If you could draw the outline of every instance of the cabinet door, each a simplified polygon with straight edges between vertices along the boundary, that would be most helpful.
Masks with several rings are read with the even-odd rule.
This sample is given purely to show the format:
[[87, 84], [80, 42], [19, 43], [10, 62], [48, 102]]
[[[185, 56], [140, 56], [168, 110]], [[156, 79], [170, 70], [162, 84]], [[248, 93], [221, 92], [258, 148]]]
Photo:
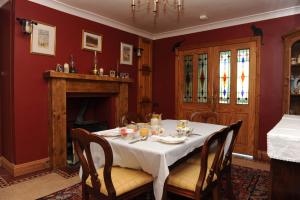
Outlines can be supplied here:
[[228, 125], [237, 121], [238, 120], [243, 120], [243, 123], [239, 133], [235, 147], [236, 152], [253, 155], [254, 145], [255, 105], [256, 71], [256, 42], [244, 43], [232, 45], [220, 46], [214, 48], [214, 64], [215, 62], [217, 67], [214, 79], [214, 100], [215, 110], [218, 114], [218, 120], [220, 124]]
[[197, 111], [207, 111], [212, 110], [212, 99], [213, 95], [212, 78], [213, 70], [211, 60], [211, 48], [203, 48], [195, 50], [187, 51], [183, 51], [179, 53], [176, 74], [176, 97], [178, 97], [177, 102], [176, 108], [177, 113], [176, 114], [177, 118], [185, 119], [189, 119], [192, 112]]

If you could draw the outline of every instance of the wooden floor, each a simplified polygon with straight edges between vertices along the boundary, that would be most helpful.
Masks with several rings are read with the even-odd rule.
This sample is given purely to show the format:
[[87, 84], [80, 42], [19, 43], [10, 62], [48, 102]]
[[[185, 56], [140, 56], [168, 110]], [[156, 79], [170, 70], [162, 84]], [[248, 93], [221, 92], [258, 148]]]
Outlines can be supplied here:
[[[75, 177], [66, 179], [54, 173], [50, 173], [50, 174], [32, 179], [21, 183], [16, 184], [0, 189], [0, 199], [11, 200], [25, 200], [36, 199], [47, 195], [80, 182], [79, 177]], [[233, 164], [237, 165], [256, 169], [265, 170], [269, 171], [270, 167], [269, 163], [265, 162], [260, 162], [242, 158], [234, 157], [233, 160]]]

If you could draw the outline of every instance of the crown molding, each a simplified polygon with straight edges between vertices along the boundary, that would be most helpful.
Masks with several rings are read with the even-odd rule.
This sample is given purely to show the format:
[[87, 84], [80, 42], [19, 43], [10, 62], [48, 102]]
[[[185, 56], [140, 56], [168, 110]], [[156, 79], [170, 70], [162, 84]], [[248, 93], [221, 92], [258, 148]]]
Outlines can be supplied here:
[[[59, 2], [55, 0], [28, 0], [30, 1], [53, 9], [76, 16], [96, 22], [127, 32], [150, 39], [154, 40], [183, 35], [188, 34], [206, 31], [215, 29], [228, 27], [238, 25], [254, 22], [277, 18], [282, 17], [293, 15], [300, 14], [300, 6], [296, 6], [262, 13], [236, 18], [220, 21], [215, 22], [181, 29], [159, 33], [152, 33], [124, 24], [112, 19], [90, 12]], [[8, 0], [4, 0], [5, 3]], [[0, 1], [1, 6], [1, 0]]]
[[118, 29], [123, 31], [141, 36], [146, 38], [151, 39], [153, 38], [153, 34], [149, 32], [121, 23], [117, 21], [91, 12], [71, 6], [54, 0], [48, 1], [50, 0], [28, 0], [30, 1], [50, 8], [69, 14], [86, 19], [105, 25]]
[[228, 27], [238, 25], [254, 22], [260, 21], [277, 18], [282, 17], [299, 14], [300, 12], [300, 6], [294, 6], [296, 7], [292, 7], [266, 12], [242, 17], [229, 19], [230, 20], [219, 21], [202, 25], [185, 28], [156, 34], [155, 33], [152, 39], [154, 40], [166, 38], [171, 37], [188, 34], [199, 32], [201, 32], [215, 29]]
[[0, 8], [8, 2], [10, 0], [0, 0]]

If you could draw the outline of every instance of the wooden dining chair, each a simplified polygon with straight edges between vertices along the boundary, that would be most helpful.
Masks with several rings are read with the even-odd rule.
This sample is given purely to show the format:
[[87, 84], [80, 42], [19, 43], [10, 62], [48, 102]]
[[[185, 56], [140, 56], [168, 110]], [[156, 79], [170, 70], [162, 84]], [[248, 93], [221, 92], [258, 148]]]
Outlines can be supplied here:
[[121, 118], [121, 126], [125, 126], [131, 123], [142, 123], [146, 122], [146, 121], [145, 117], [137, 113], [128, 113], [124, 114]]
[[228, 143], [229, 145], [227, 151], [226, 153], [225, 151], [225, 155], [221, 165], [220, 172], [220, 177], [225, 177], [226, 181], [226, 189], [225, 193], [226, 195], [229, 199], [234, 200], [235, 198], [233, 193], [233, 189], [231, 179], [231, 173], [232, 155], [234, 147], [240, 128], [242, 124], [242, 122], [241, 120], [234, 123], [229, 126], [229, 134], [227, 135], [226, 144], [227, 142], [226, 147]]
[[219, 131], [208, 137], [203, 146], [201, 151], [198, 155], [202, 162], [195, 164], [185, 162], [179, 165], [172, 170], [171, 171], [165, 185], [164, 197], [166, 197], [167, 193], [172, 193], [194, 199], [198, 200], [203, 198], [211, 194], [215, 200], [220, 198], [220, 193], [219, 189], [220, 185], [218, 176], [221, 164], [220, 159], [223, 155], [225, 142], [229, 129], [228, 127]]
[[[83, 199], [88, 200], [90, 195], [97, 199], [111, 200], [128, 199], [133, 198], [144, 193], [153, 191], [153, 180], [152, 176], [142, 171], [112, 166], [113, 160], [113, 156], [111, 147], [109, 143], [103, 137], [90, 133], [83, 129], [78, 128], [72, 130], [72, 135], [77, 155], [78, 155], [82, 168], [82, 176], [81, 180], [82, 186], [82, 195]], [[103, 149], [105, 162], [104, 166], [96, 170], [92, 157], [91, 153], [90, 146], [92, 142], [98, 144]]]
[[[234, 145], [236, 141], [239, 130], [242, 124], [241, 120], [235, 123], [231, 124], [228, 128], [228, 133], [226, 139], [224, 148], [227, 147], [226, 152], [224, 152], [223, 158], [221, 157], [219, 162], [221, 162], [221, 165], [220, 170], [218, 176], [221, 177], [219, 178], [224, 177], [226, 181], [226, 189], [225, 193], [228, 198], [234, 200], [235, 198], [234, 197], [232, 184], [231, 179], [231, 171], [232, 155], [234, 147]], [[201, 163], [201, 159], [196, 155], [194, 155], [189, 158], [188, 158], [186, 162], [190, 164], [197, 164]]]
[[190, 121], [200, 122], [209, 123], [217, 124], [218, 120], [217, 122], [217, 113], [215, 112], [209, 112], [205, 111], [201, 112], [199, 111], [195, 111], [197, 112], [193, 112], [190, 117]]

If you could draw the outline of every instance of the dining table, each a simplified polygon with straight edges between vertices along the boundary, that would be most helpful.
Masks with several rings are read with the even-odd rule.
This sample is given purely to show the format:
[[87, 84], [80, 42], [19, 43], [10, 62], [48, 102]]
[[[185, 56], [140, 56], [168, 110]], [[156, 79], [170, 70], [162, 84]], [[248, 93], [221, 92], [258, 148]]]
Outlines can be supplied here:
[[[182, 140], [176, 140], [176, 129], [179, 120], [167, 119], [165, 120], [161, 120], [160, 125], [161, 129], [163, 132], [162, 136], [150, 136], [144, 140], [140, 140], [134, 143], [131, 142], [137, 139], [119, 137], [115, 135], [117, 137], [105, 137], [109, 131], [112, 133], [118, 131], [119, 133], [119, 128], [96, 132], [92, 132], [95, 134], [104, 136], [110, 144], [113, 152], [113, 165], [128, 168], [142, 170], [153, 176], [153, 188], [155, 199], [158, 200], [162, 199], [164, 184], [169, 174], [169, 167], [182, 158], [186, 156], [197, 148], [201, 147], [209, 136], [225, 127], [226, 126], [221, 125], [188, 121], [188, 127], [192, 129], [192, 134], [190, 134]], [[105, 161], [103, 151], [101, 147], [94, 142], [90, 147], [94, 163], [96, 168], [103, 166]], [[159, 140], [164, 137], [174, 137], [175, 139], [168, 142], [168, 140]], [[80, 170], [80, 176], [82, 173], [81, 168]]]

